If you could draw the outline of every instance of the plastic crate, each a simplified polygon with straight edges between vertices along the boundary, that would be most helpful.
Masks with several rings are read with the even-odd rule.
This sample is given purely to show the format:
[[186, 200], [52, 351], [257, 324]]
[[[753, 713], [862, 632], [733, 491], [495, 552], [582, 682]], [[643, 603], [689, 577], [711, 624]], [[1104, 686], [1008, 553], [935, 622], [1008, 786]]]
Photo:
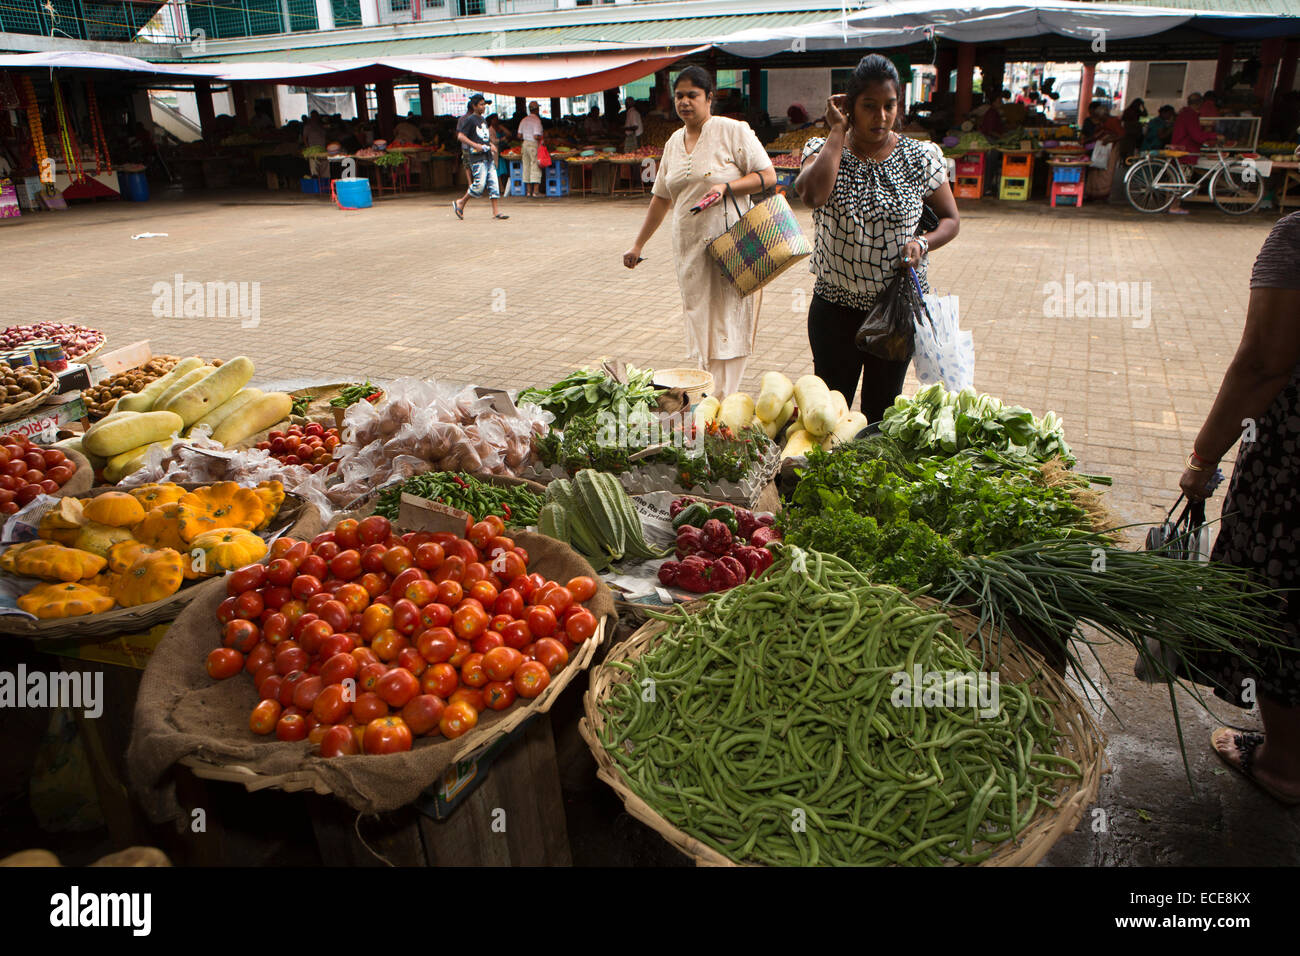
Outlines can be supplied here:
[[1064, 183], [1054, 182], [1051, 187], [1050, 194], [1050, 205], [1054, 207], [1061, 206], [1078, 207], [1082, 205], [1084, 197], [1084, 187], [1081, 182], [1073, 183]]
[[983, 177], [985, 169], [986, 154], [981, 152], [965, 154], [957, 159], [956, 165], [957, 177]]
[[1002, 157], [1001, 174], [1002, 178], [1027, 178], [1032, 176], [1033, 160], [1032, 156], [1021, 153], [1008, 153]]
[[1078, 183], [1082, 181], [1083, 177], [1083, 166], [1063, 166], [1059, 165], [1053, 167], [1053, 183]]
[[569, 179], [568, 168], [568, 164], [560, 162], [554, 162], [549, 166], [543, 168], [543, 183], [549, 187], [552, 183], [561, 184], [567, 189]]
[[959, 177], [953, 189], [954, 197], [965, 199], [979, 199], [983, 193], [983, 177]]
[[1003, 177], [1000, 181], [999, 198], [1003, 200], [1024, 201], [1029, 198], [1031, 182], [1030, 178], [1020, 177]]

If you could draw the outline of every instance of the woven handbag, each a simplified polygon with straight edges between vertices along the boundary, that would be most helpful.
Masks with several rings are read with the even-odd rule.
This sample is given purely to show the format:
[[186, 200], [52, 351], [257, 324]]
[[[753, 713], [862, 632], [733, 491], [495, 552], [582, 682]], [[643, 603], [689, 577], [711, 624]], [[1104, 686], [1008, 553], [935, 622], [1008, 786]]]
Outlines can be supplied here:
[[780, 193], [769, 195], [742, 214], [734, 192], [727, 184], [724, 194], [730, 198], [739, 220], [707, 245], [709, 254], [717, 261], [724, 275], [735, 287], [742, 297], [751, 295], [800, 260], [812, 254], [813, 246], [802, 232], [788, 201]]

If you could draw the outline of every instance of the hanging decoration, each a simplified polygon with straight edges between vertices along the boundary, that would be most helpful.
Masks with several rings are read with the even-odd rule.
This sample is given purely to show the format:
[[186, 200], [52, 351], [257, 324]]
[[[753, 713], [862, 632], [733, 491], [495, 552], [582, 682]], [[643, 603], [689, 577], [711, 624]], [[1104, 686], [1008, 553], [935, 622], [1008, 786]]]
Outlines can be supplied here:
[[33, 82], [30, 76], [23, 76], [22, 81], [29, 131], [31, 138], [36, 168], [41, 181], [46, 186], [49, 193], [53, 192], [54, 173], [53, 162], [49, 159], [45, 135], [38, 106]]
[[86, 93], [92, 137], [95, 151], [96, 169], [96, 175], [111, 174], [113, 170], [111, 158], [106, 137], [104, 133], [100, 111], [98, 105], [95, 89], [92, 81], [86, 81]]
[[60, 85], [57, 80], [51, 80], [59, 136], [66, 170], [72, 184], [77, 184], [86, 178], [81, 163], [80, 150], [68, 118]]

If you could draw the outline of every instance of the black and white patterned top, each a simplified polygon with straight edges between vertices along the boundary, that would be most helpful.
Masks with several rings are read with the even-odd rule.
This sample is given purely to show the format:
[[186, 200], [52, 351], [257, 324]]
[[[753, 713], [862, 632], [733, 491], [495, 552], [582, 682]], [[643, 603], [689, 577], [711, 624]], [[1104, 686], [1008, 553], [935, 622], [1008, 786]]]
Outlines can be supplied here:
[[[938, 146], [899, 135], [897, 145], [883, 161], [861, 160], [845, 147], [830, 198], [812, 213], [816, 229], [814, 252], [809, 270], [817, 277], [813, 292], [830, 302], [867, 311], [895, 273], [907, 240], [914, 236], [921, 213], [923, 200], [947, 181], [946, 165]], [[803, 162], [823, 147], [825, 138], [813, 138], [805, 144]], [[924, 256], [917, 272], [923, 291], [929, 291], [926, 275], [927, 260]]]

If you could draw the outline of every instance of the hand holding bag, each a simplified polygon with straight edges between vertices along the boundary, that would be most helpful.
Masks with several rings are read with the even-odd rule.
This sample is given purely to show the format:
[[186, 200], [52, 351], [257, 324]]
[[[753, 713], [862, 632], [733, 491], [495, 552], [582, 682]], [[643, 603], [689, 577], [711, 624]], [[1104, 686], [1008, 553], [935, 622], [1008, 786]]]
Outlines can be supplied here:
[[897, 273], [877, 299], [855, 335], [855, 343], [859, 349], [881, 359], [896, 362], [905, 362], [912, 358], [914, 350], [914, 334], [916, 327], [929, 321], [924, 300], [916, 274], [910, 266], [906, 266]]
[[552, 157], [544, 143], [538, 141], [537, 161], [540, 167], [546, 168], [552, 166]]
[[780, 193], [768, 194], [765, 189], [765, 198], [742, 213], [735, 195], [729, 184], [725, 187], [724, 204], [724, 217], [726, 197], [730, 198], [738, 219], [724, 233], [708, 244], [708, 252], [717, 262], [724, 275], [742, 297], [755, 293], [798, 261], [812, 254], [812, 245], [802, 232], [788, 201]]

